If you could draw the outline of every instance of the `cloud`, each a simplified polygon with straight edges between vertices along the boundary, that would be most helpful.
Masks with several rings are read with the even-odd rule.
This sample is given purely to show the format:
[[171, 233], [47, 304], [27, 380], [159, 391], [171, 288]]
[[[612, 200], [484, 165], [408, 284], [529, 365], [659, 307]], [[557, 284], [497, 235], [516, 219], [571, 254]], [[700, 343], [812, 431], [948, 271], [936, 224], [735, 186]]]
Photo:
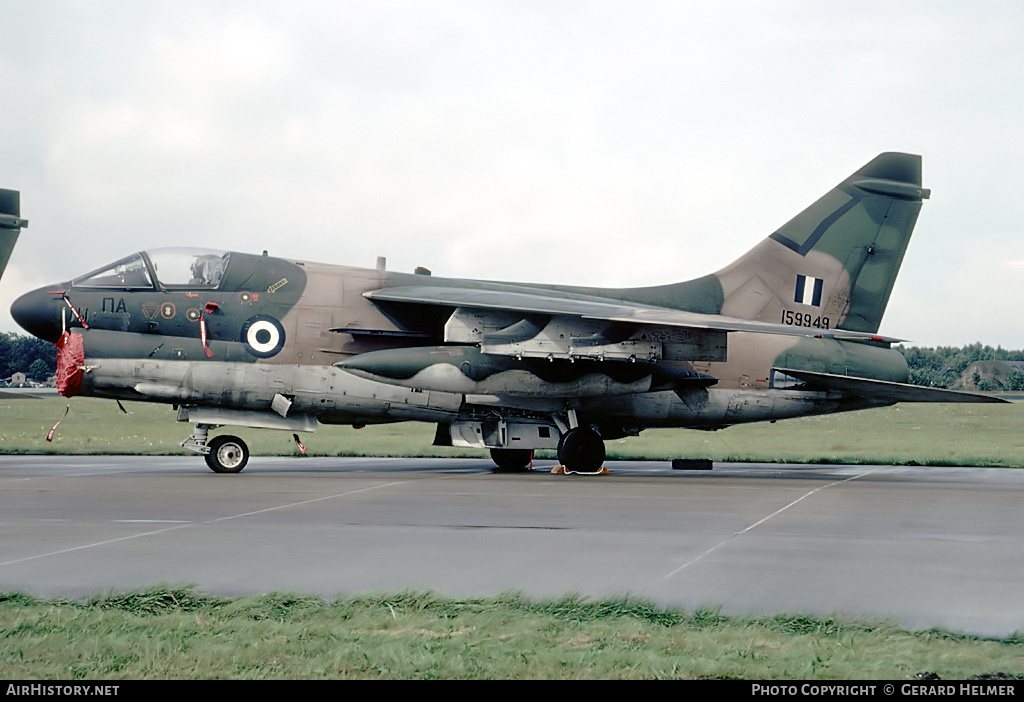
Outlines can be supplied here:
[[[171, 245], [213, 246], [372, 267], [379, 254], [400, 271], [423, 265], [442, 275], [620, 287], [697, 277], [729, 263], [879, 151], [895, 149], [924, 153], [926, 184], [933, 189], [905, 265], [906, 280], [917, 286], [919, 263], [962, 268], [958, 248], [977, 231], [1019, 231], [1017, 127], [1023, 99], [1005, 88], [1024, 68], [1024, 54], [1012, 29], [1023, 16], [1012, 2], [966, 8], [946, 3], [841, 6], [749, 2], [707, 3], [501, 2], [176, 2], [16, 5], [18, 33], [0, 47], [0, 89], [19, 98], [8, 108], [0, 141], [1, 186], [22, 189], [24, 214], [30, 221], [12, 261], [20, 282], [64, 280], [141, 248]], [[993, 323], [994, 342], [1024, 346], [1024, 335]], [[983, 254], [998, 261], [1024, 257], [988, 241]], [[9, 272], [0, 286], [0, 330], [11, 300]], [[928, 322], [938, 334], [952, 333], [937, 319]], [[921, 307], [906, 317], [922, 325]]]

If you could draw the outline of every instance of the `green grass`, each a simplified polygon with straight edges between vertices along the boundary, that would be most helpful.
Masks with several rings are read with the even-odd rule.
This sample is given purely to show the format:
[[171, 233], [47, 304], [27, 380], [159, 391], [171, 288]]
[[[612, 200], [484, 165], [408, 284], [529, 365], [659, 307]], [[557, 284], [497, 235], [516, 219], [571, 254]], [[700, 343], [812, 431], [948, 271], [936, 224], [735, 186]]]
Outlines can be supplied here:
[[[948, 680], [995, 673], [1024, 675], [1024, 637], [989, 640], [937, 631], [909, 632], [882, 622], [862, 622], [800, 616], [726, 617], [711, 609], [694, 612], [660, 608], [640, 600], [594, 601], [575, 597], [537, 602], [512, 592], [493, 598], [448, 599], [428, 593], [375, 594], [327, 599], [283, 593], [232, 599], [205, 596], [188, 587], [163, 587], [108, 595], [85, 602], [37, 599], [21, 593], [0, 593], [0, 678], [23, 679], [500, 678], [581, 678], [906, 679], [928, 672]], [[718, 433], [651, 429], [638, 438], [607, 442], [610, 458], [706, 457], [714, 460], [934, 464], [1017, 466], [1024, 464], [1024, 402], [1007, 405], [903, 405], [879, 410], [735, 427]], [[43, 440], [51, 425], [62, 415], [67, 401], [0, 398], [0, 453], [185, 453], [176, 444], [191, 430], [166, 406], [130, 403], [124, 416], [113, 402], [77, 397], [51, 445]], [[313, 455], [486, 456], [486, 452], [431, 447], [433, 425], [399, 424], [363, 428], [325, 427], [303, 438]], [[292, 455], [297, 452], [288, 433], [238, 429], [257, 455]]]
[[[644, 431], [641, 436], [606, 442], [609, 459], [637, 459], [708, 458], [718, 461], [950, 465], [1021, 467], [1024, 463], [1024, 402], [1007, 404], [903, 404], [888, 408], [739, 426], [716, 432], [665, 429]], [[0, 453], [185, 454], [176, 444], [192, 430], [190, 425], [176, 422], [174, 410], [164, 405], [124, 402], [128, 415], [122, 414], [113, 401], [73, 397], [70, 413], [57, 429], [53, 443], [45, 442], [46, 431], [62, 416], [68, 401], [52, 397], [35, 400], [0, 397]], [[302, 437], [311, 455], [485, 457], [487, 451], [433, 447], [434, 425], [406, 423], [353, 428], [326, 426]], [[288, 432], [225, 428], [218, 431], [239, 434], [249, 445], [254, 455], [296, 455], [298, 451]], [[540, 457], [553, 458], [553, 452], [539, 452]]]
[[1024, 667], [1024, 639], [987, 640], [936, 631], [909, 632], [882, 622], [844, 621], [796, 616], [726, 617], [713, 610], [686, 611], [660, 608], [641, 600], [595, 601], [574, 597], [536, 602], [513, 592], [490, 598], [445, 599], [429, 592], [384, 593], [325, 600], [305, 595], [281, 593], [230, 599], [203, 596], [191, 588], [161, 586], [150, 590], [113, 594], [86, 602], [36, 599], [19, 593], [0, 593], [0, 677], [11, 679], [268, 679], [272, 678], [483, 679], [650, 679], [697, 678], [782, 679], [909, 679], [926, 672], [947, 680], [1000, 673], [1020, 678]]

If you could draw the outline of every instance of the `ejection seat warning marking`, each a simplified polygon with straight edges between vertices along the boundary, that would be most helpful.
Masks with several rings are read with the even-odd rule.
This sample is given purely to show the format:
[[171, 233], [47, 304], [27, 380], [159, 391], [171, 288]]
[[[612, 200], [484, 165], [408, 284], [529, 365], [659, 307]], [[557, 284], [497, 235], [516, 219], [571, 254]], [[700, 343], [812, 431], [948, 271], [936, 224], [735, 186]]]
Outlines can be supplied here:
[[270, 293], [274, 293], [279, 289], [287, 284], [288, 282], [286, 278], [283, 278], [279, 281], [269, 286], [267, 292]]

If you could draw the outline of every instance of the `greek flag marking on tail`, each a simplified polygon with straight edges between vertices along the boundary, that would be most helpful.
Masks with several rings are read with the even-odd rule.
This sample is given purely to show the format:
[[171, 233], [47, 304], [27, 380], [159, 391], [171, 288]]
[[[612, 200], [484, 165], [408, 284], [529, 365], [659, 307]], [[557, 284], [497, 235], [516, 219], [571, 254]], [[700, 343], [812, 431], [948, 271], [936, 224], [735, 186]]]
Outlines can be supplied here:
[[821, 302], [823, 286], [823, 280], [818, 278], [801, 275], [798, 274], [796, 278], [795, 296], [794, 302], [807, 305], [820, 306]]

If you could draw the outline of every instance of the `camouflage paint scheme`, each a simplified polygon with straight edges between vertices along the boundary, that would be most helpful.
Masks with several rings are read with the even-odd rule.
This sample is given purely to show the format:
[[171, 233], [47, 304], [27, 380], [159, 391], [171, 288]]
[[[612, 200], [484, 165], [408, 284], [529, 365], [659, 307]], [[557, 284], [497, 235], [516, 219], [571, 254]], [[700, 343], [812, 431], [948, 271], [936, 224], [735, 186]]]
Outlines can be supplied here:
[[[927, 190], [921, 188], [921, 158], [910, 154], [888, 153], [879, 155], [732, 264], [712, 275], [672, 285], [622, 289], [532, 285], [455, 279], [328, 265], [232, 252], [157, 250], [136, 255], [81, 278], [25, 294], [12, 306], [12, 315], [29, 332], [56, 343], [64, 331], [80, 335], [85, 358], [64, 362], [80, 375], [82, 395], [172, 403], [197, 430], [184, 445], [206, 455], [212, 469], [230, 473], [242, 468], [249, 452], [235, 436], [207, 441], [208, 429], [231, 424], [309, 432], [318, 425], [416, 420], [438, 423], [437, 443], [488, 447], [501, 468], [525, 469], [534, 448], [558, 448], [560, 460], [571, 470], [596, 471], [604, 457], [603, 440], [634, 434], [647, 427], [719, 428], [734, 424], [881, 406], [900, 401], [995, 401], [989, 397], [906, 385], [908, 370], [902, 356], [877, 331]], [[191, 262], [195, 279], [170, 285], [163, 281], [181, 261]]]

